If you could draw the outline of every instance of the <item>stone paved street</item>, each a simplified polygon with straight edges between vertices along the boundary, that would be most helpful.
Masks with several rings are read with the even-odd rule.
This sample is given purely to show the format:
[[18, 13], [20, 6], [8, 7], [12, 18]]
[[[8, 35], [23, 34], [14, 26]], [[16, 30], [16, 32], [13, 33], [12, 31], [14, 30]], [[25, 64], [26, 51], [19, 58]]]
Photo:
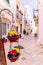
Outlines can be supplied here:
[[[37, 44], [37, 40], [35, 39], [34, 38], [32, 35], [24, 36], [24, 34], [20, 40], [19, 38], [19, 44], [25, 48], [20, 50], [22, 51], [19, 52], [21, 52], [20, 55], [19, 59], [15, 62], [10, 62], [10, 61], [7, 57], [8, 51], [9, 53], [10, 42], [8, 40], [8, 42], [4, 44], [5, 48], [6, 55], [7, 65], [43, 65], [43, 48], [42, 48]], [[16, 42], [12, 44], [12, 49], [14, 45], [15, 46], [18, 44]]]

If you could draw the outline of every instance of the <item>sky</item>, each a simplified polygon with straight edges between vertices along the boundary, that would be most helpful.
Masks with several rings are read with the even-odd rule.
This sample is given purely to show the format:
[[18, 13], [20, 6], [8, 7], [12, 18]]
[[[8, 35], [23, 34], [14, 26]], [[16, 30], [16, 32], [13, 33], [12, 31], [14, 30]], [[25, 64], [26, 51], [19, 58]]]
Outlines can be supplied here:
[[[37, 8], [37, 0], [22, 0], [24, 5], [27, 6], [27, 5], [31, 8], [31, 12], [30, 13], [34, 10], [38, 9]], [[35, 15], [37, 16], [37, 11], [35, 11]]]
[[28, 5], [33, 9], [37, 9], [37, 0], [23, 0], [23, 2], [25, 6]]

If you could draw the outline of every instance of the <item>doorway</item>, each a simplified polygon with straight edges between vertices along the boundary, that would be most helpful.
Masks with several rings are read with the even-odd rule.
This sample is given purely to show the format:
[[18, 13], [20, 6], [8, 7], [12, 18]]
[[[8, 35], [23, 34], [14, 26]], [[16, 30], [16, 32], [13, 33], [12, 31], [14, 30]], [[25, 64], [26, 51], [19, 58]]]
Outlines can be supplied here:
[[20, 33], [22, 33], [22, 24], [20, 24]]

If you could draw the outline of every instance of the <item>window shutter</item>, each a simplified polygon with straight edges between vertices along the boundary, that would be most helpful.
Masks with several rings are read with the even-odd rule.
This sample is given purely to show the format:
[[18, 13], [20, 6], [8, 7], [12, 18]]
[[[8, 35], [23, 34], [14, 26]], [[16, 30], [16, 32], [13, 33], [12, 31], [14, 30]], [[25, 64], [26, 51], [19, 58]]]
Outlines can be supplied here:
[[5, 0], [8, 2], [9, 4], [9, 0]]

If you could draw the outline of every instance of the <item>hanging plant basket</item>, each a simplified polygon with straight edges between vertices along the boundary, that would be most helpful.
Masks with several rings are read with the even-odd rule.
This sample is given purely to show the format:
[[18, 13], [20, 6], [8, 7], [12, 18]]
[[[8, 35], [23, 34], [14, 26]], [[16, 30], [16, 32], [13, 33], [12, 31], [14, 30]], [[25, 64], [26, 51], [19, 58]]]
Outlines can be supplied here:
[[[16, 55], [15, 52], [12, 52], [12, 55], [9, 51], [7, 56], [8, 58], [11, 62], [15, 62], [19, 57], [20, 55], [21, 54], [16, 52]], [[15, 54], [15, 55], [14, 56], [14, 54]]]
[[16, 56], [18, 57], [10, 58], [8, 56], [8, 58], [11, 62], [15, 62], [19, 57], [21, 55]]
[[15, 42], [19, 39], [19, 35], [15, 37], [13, 37], [7, 36], [7, 37], [10, 41], [11, 42]]

